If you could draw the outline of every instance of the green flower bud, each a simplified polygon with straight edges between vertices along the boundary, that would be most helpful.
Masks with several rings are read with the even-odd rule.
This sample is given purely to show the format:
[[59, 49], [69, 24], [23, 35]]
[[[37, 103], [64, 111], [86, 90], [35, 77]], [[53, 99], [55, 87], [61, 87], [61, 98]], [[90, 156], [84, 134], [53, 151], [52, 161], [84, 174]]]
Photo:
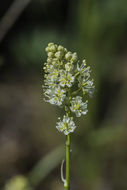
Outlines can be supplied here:
[[51, 58], [47, 58], [47, 63], [51, 64], [50, 63], [52, 62]]
[[82, 62], [84, 65], [85, 66], [86, 66], [86, 62], [85, 58]]
[[49, 58], [51, 58], [55, 55], [51, 52], [49, 52], [48, 55]]
[[77, 53], [73, 53], [72, 56], [71, 62], [72, 60], [72, 62], [76, 62], [78, 58]]
[[49, 49], [50, 49], [51, 52], [56, 52], [57, 48], [56, 45], [51, 45]]
[[50, 43], [49, 42], [48, 47], [52, 47], [50, 46], [54, 45], [54, 43]]
[[55, 53], [55, 57], [59, 59], [62, 58], [63, 54], [61, 51], [59, 51]]
[[68, 62], [68, 63], [65, 64], [65, 70], [67, 71], [71, 71], [72, 70], [74, 66], [73, 63]]
[[65, 59], [68, 61], [71, 60], [72, 56], [72, 53], [71, 52], [67, 52], [65, 55]]
[[64, 47], [60, 45], [58, 47], [58, 51], [64, 51]]
[[47, 53], [51, 50], [50, 49], [49, 47], [46, 47], [45, 50]]

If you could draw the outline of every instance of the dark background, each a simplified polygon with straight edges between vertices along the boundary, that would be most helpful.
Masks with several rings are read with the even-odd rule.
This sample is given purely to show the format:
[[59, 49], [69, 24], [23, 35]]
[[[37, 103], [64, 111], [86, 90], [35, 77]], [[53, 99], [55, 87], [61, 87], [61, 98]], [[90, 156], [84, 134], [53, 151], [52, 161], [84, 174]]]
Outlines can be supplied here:
[[45, 48], [50, 41], [64, 46], [72, 52], [76, 51], [80, 58], [86, 58], [87, 62], [91, 67], [96, 89], [94, 98], [89, 99], [88, 112], [87, 116], [81, 118], [76, 121], [77, 128], [72, 136], [72, 144], [71, 189], [76, 190], [127, 190], [127, 0], [79, 0], [75, 1], [69, 0], [3, 0], [0, 6], [0, 189], [5, 190], [64, 190], [60, 175], [60, 165], [61, 161], [65, 156], [65, 136], [57, 131], [55, 127], [58, 117], [63, 115], [62, 110], [43, 101], [43, 94], [41, 86], [43, 83], [43, 64], [46, 59]]

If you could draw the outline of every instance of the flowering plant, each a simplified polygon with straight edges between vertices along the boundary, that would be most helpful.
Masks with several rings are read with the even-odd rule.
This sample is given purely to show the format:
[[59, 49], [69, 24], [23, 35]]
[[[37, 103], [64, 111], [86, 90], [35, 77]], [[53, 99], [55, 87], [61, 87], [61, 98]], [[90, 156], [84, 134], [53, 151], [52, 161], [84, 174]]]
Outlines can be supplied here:
[[62, 178], [64, 183], [65, 189], [69, 190], [70, 188], [70, 133], [74, 132], [76, 126], [74, 122], [74, 115], [77, 117], [81, 117], [81, 115], [86, 115], [88, 111], [87, 107], [88, 101], [87, 99], [86, 101], [86, 95], [92, 96], [94, 91], [94, 85], [93, 81], [90, 77], [90, 73], [91, 73], [90, 67], [86, 65], [86, 60], [84, 59], [81, 63], [78, 59], [77, 53], [73, 53], [69, 51], [61, 45], [57, 45], [53, 43], [49, 43], [47, 48], [46, 46], [46, 51], [48, 56], [47, 61], [44, 65], [44, 73], [45, 71], [43, 90], [44, 88], [45, 101], [60, 107], [64, 109], [65, 111], [65, 116], [64, 114], [62, 121], [59, 117], [59, 121], [57, 123], [56, 127], [59, 131], [64, 133], [66, 136], [66, 180]]

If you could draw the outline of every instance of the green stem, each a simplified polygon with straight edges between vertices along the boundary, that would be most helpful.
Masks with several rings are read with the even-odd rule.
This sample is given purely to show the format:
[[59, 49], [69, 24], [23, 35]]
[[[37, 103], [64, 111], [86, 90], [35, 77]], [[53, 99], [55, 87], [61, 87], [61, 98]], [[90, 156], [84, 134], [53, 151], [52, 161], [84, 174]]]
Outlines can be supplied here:
[[65, 188], [66, 190], [70, 190], [70, 142], [71, 142], [70, 138], [70, 134], [69, 133], [66, 137], [66, 179]]
[[72, 91], [72, 96], [75, 95], [83, 89], [81, 88], [79, 88], [79, 89], [73, 92]]

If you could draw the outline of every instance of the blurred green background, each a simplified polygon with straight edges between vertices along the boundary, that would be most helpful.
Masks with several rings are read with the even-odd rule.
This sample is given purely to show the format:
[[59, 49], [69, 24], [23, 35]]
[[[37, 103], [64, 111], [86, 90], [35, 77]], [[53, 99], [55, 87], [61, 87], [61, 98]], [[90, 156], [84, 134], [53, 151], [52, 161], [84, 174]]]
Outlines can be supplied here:
[[89, 100], [89, 113], [84, 117], [76, 121], [78, 127], [72, 137], [72, 145], [71, 190], [127, 190], [127, 0], [79, 0], [75, 1], [69, 0], [6, 0], [1, 2], [0, 11], [0, 189], [5, 190], [63, 190], [63, 185], [60, 178], [60, 167], [61, 161], [65, 156], [65, 149], [64, 144], [65, 140], [65, 136], [57, 131], [55, 127], [58, 116], [63, 114], [61, 110], [43, 101], [43, 93], [41, 87], [43, 80], [43, 72], [42, 68], [46, 58], [45, 48], [49, 42], [57, 43], [62, 45], [73, 52], [76, 51], [81, 58], [86, 58], [93, 71], [92, 75], [95, 81], [96, 89], [94, 98]]

